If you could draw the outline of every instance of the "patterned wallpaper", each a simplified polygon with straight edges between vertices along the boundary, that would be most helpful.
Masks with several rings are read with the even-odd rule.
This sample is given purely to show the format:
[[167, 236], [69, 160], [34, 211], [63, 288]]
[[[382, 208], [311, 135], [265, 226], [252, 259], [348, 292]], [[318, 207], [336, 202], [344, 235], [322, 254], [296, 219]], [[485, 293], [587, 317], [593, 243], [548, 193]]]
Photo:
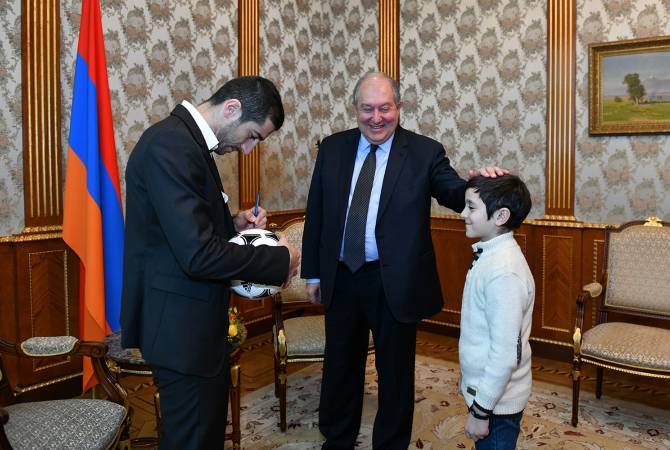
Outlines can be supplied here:
[[260, 16], [261, 20], [261, 54], [260, 73], [276, 82], [282, 95], [286, 112], [286, 120], [281, 130], [270, 137], [263, 145], [261, 156], [261, 185], [264, 207], [270, 210], [288, 210], [305, 208], [311, 175], [316, 154], [316, 142], [329, 134], [356, 126], [355, 116], [351, 113], [350, 98], [354, 84], [363, 73], [377, 69], [378, 28], [378, 0], [333, 0], [326, 2], [271, 0], [261, 0]]
[[20, 0], [0, 0], [0, 81], [0, 139], [0, 236], [20, 232], [24, 225], [24, 219], [23, 212], [24, 208], [23, 185], [22, 132], [21, 119], [22, 115], [21, 78], [21, 35]]
[[[463, 175], [467, 169], [495, 163], [513, 169], [527, 181], [535, 202], [531, 217], [540, 217], [544, 211], [546, 2], [539, 0], [406, 0], [400, 1], [402, 125], [442, 141], [456, 169]], [[314, 142], [330, 133], [356, 126], [349, 104], [352, 86], [362, 73], [377, 68], [378, 0], [331, 0], [327, 2], [260, 0], [261, 74], [278, 83], [288, 112], [284, 127], [264, 143], [261, 155], [261, 182], [264, 206], [271, 211], [304, 208], [316, 150]], [[102, 0], [102, 9], [119, 167], [123, 173], [129, 153], [144, 128], [165, 116], [180, 99], [205, 100], [223, 81], [237, 74], [237, 2], [233, 0]], [[577, 55], [576, 218], [591, 223], [618, 223], [652, 214], [668, 219], [670, 207], [670, 140], [666, 136], [590, 137], [588, 133], [588, 43], [670, 34], [670, 2], [666, 0], [577, 0]], [[23, 226], [20, 28], [20, 0], [0, 0], [0, 236], [20, 232]], [[61, 4], [63, 143], [67, 140], [73, 68], [81, 1], [63, 0]], [[237, 210], [237, 155], [229, 155], [216, 160], [233, 208]], [[435, 205], [434, 213], [450, 212]]]
[[[401, 120], [404, 127], [432, 137], [442, 142], [453, 165], [463, 177], [469, 169], [492, 165], [506, 167], [523, 178], [532, 194], [533, 206], [530, 217], [538, 217], [544, 214], [545, 166], [546, 2], [538, 0], [447, 0], [429, 1], [409, 0], [401, 2], [400, 33], [400, 59], [401, 91], [404, 103]], [[433, 213], [448, 213], [453, 211], [440, 206], [434, 201]]]
[[[185, 99], [195, 104], [203, 102], [224, 82], [237, 74], [237, 0], [146, 0], [129, 2], [122, 0], [102, 0], [101, 6], [118, 162], [120, 174], [124, 174], [128, 156], [142, 133], [147, 127], [168, 115], [175, 105]], [[62, 86], [64, 137], [66, 143], [72, 89], [73, 63], [76, 53], [81, 0], [66, 0], [61, 2], [62, 68], [63, 79]], [[237, 155], [217, 156], [217, 163], [225, 188], [231, 199], [231, 210], [237, 211], [238, 191]], [[125, 199], [125, 182], [121, 187]]]
[[[122, 0], [102, 0], [101, 5], [118, 163], [125, 199], [125, 185], [123, 177], [128, 156], [145, 128], [169, 114], [175, 104], [185, 98], [197, 104], [204, 101], [224, 82], [237, 74], [237, 0], [146, 0], [130, 2]], [[0, 236], [20, 232], [23, 225], [20, 63], [20, 0], [0, 1], [2, 28], [0, 32], [0, 69], [3, 81], [0, 87], [0, 115], [3, 125], [0, 132], [0, 218]], [[81, 9], [81, 0], [62, 0], [60, 4], [61, 11], [62, 141], [65, 158], [67, 152], [73, 76]], [[237, 155], [217, 156], [217, 163], [224, 185], [231, 199], [231, 209], [236, 212], [238, 201]]]
[[655, 136], [651, 135], [590, 137], [588, 133], [588, 44], [593, 43], [646, 37], [670, 34], [670, 2], [666, 0], [577, 0], [577, 84], [578, 92], [576, 106], [576, 187], [575, 215], [578, 219], [588, 222], [619, 224], [626, 221], [655, 215], [665, 220], [670, 220], [670, 138], [666, 135]]

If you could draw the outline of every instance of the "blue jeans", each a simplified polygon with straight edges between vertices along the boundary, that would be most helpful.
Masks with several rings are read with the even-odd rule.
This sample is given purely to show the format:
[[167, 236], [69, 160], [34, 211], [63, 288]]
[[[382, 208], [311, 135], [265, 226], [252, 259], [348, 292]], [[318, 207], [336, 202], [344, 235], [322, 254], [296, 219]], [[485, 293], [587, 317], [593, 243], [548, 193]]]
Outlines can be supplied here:
[[489, 435], [485, 438], [480, 440], [475, 443], [476, 450], [515, 450], [517, 441], [520, 430], [520, 425], [523, 411], [518, 413], [509, 415], [492, 415], [489, 424]]

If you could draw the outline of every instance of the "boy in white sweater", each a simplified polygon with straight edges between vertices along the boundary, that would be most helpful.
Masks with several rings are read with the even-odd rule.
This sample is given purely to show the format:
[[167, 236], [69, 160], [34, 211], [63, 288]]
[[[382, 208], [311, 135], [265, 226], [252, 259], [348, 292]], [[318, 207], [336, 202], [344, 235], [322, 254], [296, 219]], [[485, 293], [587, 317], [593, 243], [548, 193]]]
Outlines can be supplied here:
[[533, 278], [524, 256], [511, 231], [519, 227], [531, 209], [530, 195], [523, 181], [512, 174], [494, 178], [473, 177], [466, 184], [465, 207], [460, 216], [465, 220], [466, 237], [480, 239], [473, 247], [475, 259], [467, 275], [463, 295], [460, 327], [459, 356], [461, 372], [460, 390], [469, 408], [465, 426], [465, 436], [473, 439], [477, 450], [491, 449], [502, 450], [515, 448], [522, 415], [531, 391], [531, 352], [529, 341], [535, 290]]

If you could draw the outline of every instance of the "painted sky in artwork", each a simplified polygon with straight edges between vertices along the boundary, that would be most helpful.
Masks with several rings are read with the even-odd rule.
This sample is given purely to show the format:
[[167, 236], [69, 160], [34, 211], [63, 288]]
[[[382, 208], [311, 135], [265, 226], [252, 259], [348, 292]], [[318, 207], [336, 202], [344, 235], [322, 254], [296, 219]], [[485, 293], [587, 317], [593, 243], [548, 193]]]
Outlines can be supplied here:
[[[662, 51], [660, 52], [648, 52], [636, 54], [604, 56], [602, 60], [602, 72], [603, 76], [602, 85], [604, 96], [623, 96], [627, 95], [627, 87], [623, 82], [625, 75], [629, 73], [638, 73], [643, 84], [648, 90], [652, 85], [664, 90], [666, 86], [670, 90], [670, 51]], [[649, 83], [649, 87], [645, 85]]]

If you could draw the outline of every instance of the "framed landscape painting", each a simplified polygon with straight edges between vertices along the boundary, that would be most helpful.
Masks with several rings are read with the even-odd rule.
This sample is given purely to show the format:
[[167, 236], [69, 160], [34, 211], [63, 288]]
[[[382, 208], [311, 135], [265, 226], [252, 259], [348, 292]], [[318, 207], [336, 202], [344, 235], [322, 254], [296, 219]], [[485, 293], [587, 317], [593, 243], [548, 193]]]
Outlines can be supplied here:
[[595, 135], [661, 133], [670, 133], [670, 36], [659, 37], [594, 44], [589, 45], [589, 133]]

